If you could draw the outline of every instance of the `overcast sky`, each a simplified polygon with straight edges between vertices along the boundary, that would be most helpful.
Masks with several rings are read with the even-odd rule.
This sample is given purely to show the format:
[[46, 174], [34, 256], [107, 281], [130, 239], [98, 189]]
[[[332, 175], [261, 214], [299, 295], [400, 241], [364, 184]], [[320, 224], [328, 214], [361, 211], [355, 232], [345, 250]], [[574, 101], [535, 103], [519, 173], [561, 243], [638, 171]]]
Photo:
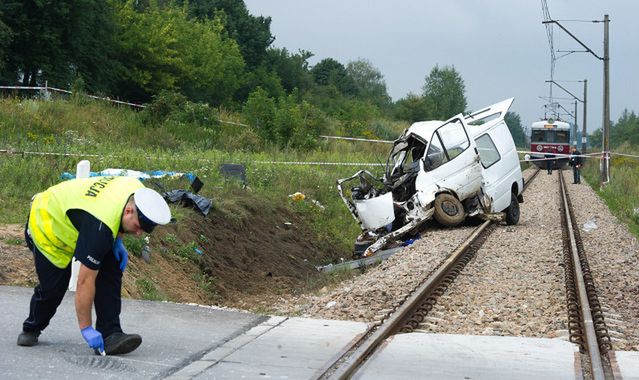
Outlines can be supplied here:
[[[395, 101], [411, 93], [420, 94], [425, 78], [434, 66], [454, 66], [465, 81], [468, 109], [475, 110], [510, 97], [516, 97], [511, 111], [519, 113], [524, 127], [544, 117], [544, 105], [549, 94], [550, 52], [540, 0], [271, 0], [244, 0], [251, 14], [272, 17], [271, 30], [276, 39], [273, 46], [296, 52], [300, 49], [312, 51], [311, 66], [328, 56], [344, 64], [360, 58], [369, 60], [384, 76], [389, 94]], [[639, 80], [636, 68], [639, 64], [639, 0], [546, 0], [550, 14], [597, 54], [603, 58], [603, 23], [579, 22], [566, 20], [603, 20], [604, 14], [610, 15], [610, 70], [611, 118], [615, 123], [625, 108], [639, 113]], [[603, 84], [603, 63], [589, 53], [568, 54], [556, 51], [555, 81], [588, 80], [588, 133], [602, 126]], [[584, 50], [556, 26], [554, 32], [555, 50]], [[583, 101], [583, 83], [559, 82], [563, 86]], [[570, 112], [574, 111], [574, 100], [559, 100]], [[555, 86], [553, 92], [554, 97], [571, 98]], [[583, 109], [580, 103], [578, 109], [578, 125], [581, 130]]]

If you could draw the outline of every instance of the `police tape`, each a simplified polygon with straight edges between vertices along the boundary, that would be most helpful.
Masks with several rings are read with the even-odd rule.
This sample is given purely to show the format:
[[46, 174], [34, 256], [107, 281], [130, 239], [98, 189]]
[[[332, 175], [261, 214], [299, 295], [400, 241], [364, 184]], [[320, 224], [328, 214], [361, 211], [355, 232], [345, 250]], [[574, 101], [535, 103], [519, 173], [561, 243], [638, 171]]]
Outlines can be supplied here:
[[26, 155], [52, 156], [75, 157], [95, 157], [99, 158], [108, 157], [119, 157], [117, 156], [104, 156], [95, 154], [73, 153], [66, 153], [48, 152], [26, 151], [19, 151], [11, 149], [0, 149], [0, 153], [3, 153], [9, 155], [22, 155], [23, 157]]
[[383, 143], [390, 144], [394, 143], [394, 141], [386, 140], [368, 139], [362, 138], [344, 137], [338, 136], [334, 136], [320, 135], [319, 137], [327, 139], [345, 140], [350, 141], [359, 141], [368, 142]]
[[[352, 162], [348, 163], [344, 162], [330, 162], [308, 161], [251, 161], [255, 164], [269, 164], [292, 165], [313, 165], [336, 166], [385, 166], [385, 164], [379, 163], [364, 163]], [[49, 156], [72, 157], [83, 157], [106, 158], [106, 157], [113, 158], [123, 157], [125, 156], [113, 155], [104, 156], [95, 154], [71, 153], [43, 152], [31, 151], [20, 151], [9, 149], [0, 149], [0, 153], [11, 155], [22, 155], [23, 157], [26, 155]], [[175, 156], [158, 157], [160, 156], [147, 156], [146, 159], [166, 159], [170, 158], [174, 160]], [[204, 159], [198, 159], [199, 161], [210, 162], [212, 160]]]
[[[258, 164], [289, 165], [303, 165], [338, 166], [386, 166], [382, 163], [337, 162], [305, 161], [254, 161], [251, 163]], [[0, 154], [17, 155], [28, 155], [51, 156], [74, 157], [115, 158], [124, 157], [117, 155], [107, 155], [107, 156], [95, 154], [73, 153], [44, 152], [32, 151], [19, 151], [11, 149], [0, 149]], [[553, 160], [572, 157], [568, 154], [553, 154], [553, 157], [539, 157], [540, 152], [524, 151], [516, 151], [521, 154], [534, 155], [536, 157], [530, 157], [519, 160], [521, 162], [529, 162]], [[577, 157], [588, 158], [601, 158], [605, 152], [594, 152], [585, 154], [577, 155]], [[634, 158], [639, 158], [639, 155], [624, 154], [624, 153], [609, 152], [610, 155], [615, 155]], [[169, 157], [147, 156], [146, 159], [165, 159]], [[209, 159], [198, 159], [198, 161], [211, 162]]]
[[255, 161], [252, 163], [261, 164], [271, 164], [294, 165], [316, 165], [339, 166], [385, 166], [385, 164], [379, 163], [355, 163], [333, 162], [315, 162], [293, 161]]
[[[562, 159], [568, 159], [571, 157], [594, 158], [601, 158], [604, 152], [596, 152], [577, 155], [557, 153], [538, 152], [532, 151], [516, 151], [520, 154], [524, 154], [529, 156], [528, 159], [525, 158], [519, 161], [521, 162], [525, 162], [540, 161]], [[552, 157], [545, 157], [545, 155], [552, 155]]]

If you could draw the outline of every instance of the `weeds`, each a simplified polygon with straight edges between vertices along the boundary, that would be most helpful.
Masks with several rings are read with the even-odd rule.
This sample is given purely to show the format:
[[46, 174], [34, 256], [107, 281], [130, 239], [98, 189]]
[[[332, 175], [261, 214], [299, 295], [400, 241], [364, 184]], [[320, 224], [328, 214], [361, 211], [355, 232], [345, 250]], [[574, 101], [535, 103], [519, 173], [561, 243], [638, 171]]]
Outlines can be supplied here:
[[164, 300], [167, 298], [159, 291], [158, 291], [156, 287], [152, 281], [144, 278], [136, 280], [136, 285], [140, 291], [143, 299], [148, 300], [152, 300], [156, 301], [160, 300]]
[[138, 257], [142, 257], [142, 253], [144, 246], [148, 244], [147, 237], [141, 236], [135, 236], [126, 234], [123, 238], [123, 242], [128, 252], [132, 255]]
[[25, 243], [24, 239], [16, 238], [4, 238], [1, 240], [4, 240], [7, 244], [21, 246], [19, 245], [24, 245]]

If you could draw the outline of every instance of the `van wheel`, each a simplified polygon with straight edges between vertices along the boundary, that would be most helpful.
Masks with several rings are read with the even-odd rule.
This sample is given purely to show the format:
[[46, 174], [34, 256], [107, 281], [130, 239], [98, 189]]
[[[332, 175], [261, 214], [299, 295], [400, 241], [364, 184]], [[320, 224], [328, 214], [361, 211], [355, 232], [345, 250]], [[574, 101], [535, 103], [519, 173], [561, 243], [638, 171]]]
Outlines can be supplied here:
[[515, 225], [518, 223], [520, 216], [520, 210], [519, 203], [517, 197], [514, 193], [511, 193], [511, 201], [509, 206], [504, 211], [507, 217], [505, 218], [507, 225]]
[[437, 196], [434, 203], [434, 218], [440, 223], [445, 226], [453, 227], [463, 222], [465, 216], [465, 212], [460, 201], [451, 194], [443, 193]]

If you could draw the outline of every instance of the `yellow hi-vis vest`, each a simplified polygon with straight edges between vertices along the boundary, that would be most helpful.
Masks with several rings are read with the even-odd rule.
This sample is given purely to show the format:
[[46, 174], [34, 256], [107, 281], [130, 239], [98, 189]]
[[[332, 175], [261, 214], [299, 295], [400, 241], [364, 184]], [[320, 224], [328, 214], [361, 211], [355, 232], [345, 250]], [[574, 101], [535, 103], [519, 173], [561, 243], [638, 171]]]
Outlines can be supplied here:
[[29, 218], [29, 229], [35, 245], [42, 254], [55, 266], [61, 268], [66, 268], [70, 262], [73, 256], [78, 237], [78, 232], [73, 225], [67, 215], [67, 211], [71, 209], [81, 209], [91, 214], [110, 228], [115, 238], [119, 230], [124, 208], [129, 197], [138, 189], [144, 187], [138, 179], [129, 177], [96, 177], [70, 180], [51, 187], [45, 191], [35, 196], [31, 207]]

